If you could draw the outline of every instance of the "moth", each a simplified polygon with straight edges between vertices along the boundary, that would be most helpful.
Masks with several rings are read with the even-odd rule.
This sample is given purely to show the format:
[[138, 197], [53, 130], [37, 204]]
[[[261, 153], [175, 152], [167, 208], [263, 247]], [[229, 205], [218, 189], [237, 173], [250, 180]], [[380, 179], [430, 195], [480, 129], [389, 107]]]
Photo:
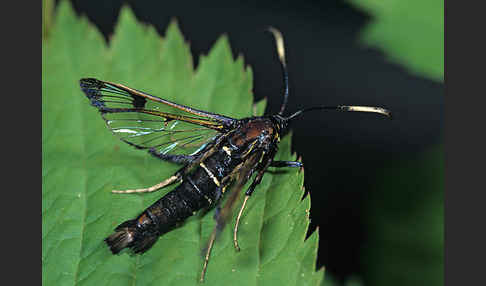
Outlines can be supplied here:
[[[105, 241], [114, 255], [126, 247], [137, 253], [142, 253], [150, 249], [160, 236], [169, 231], [201, 209], [210, 209], [216, 206], [215, 225], [206, 248], [200, 280], [204, 280], [212, 248], [218, 234], [233, 216], [233, 209], [246, 183], [251, 180], [237, 216], [233, 232], [234, 249], [239, 250], [237, 235], [239, 223], [248, 200], [262, 180], [265, 173], [269, 167], [289, 167], [302, 168], [303, 164], [298, 161], [274, 161], [281, 135], [288, 129], [289, 123], [308, 111], [317, 110], [329, 110], [376, 113], [391, 118], [391, 113], [384, 108], [364, 106], [317, 106], [303, 109], [289, 115], [285, 115], [289, 91], [283, 36], [277, 29], [270, 27], [269, 31], [275, 40], [277, 53], [283, 73], [284, 94], [280, 111], [276, 114], [238, 119], [193, 108], [163, 99], [118, 83], [109, 82], [91, 78], [80, 79], [80, 87], [92, 105], [98, 109], [108, 128], [124, 142], [138, 149], [146, 150], [152, 155], [162, 160], [178, 164], [182, 166], [175, 174], [159, 183], [147, 188], [124, 190], [114, 190], [113, 193], [138, 193], [153, 192], [177, 183], [176, 187], [139, 214], [136, 218], [121, 223]], [[224, 196], [227, 196], [224, 205], [220, 204]]]

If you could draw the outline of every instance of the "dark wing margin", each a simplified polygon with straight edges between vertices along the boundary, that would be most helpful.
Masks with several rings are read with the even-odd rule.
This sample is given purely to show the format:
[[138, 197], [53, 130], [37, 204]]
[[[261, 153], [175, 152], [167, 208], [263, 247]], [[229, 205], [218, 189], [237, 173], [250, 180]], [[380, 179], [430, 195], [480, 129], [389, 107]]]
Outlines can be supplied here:
[[123, 141], [139, 149], [149, 149], [156, 154], [185, 154], [192, 155], [203, 149], [206, 145], [220, 134], [230, 130], [237, 120], [232, 118], [213, 113], [203, 111], [168, 101], [152, 95], [115, 83], [107, 82], [91, 78], [80, 79], [80, 87], [90, 101], [91, 105], [99, 110], [109, 129]]

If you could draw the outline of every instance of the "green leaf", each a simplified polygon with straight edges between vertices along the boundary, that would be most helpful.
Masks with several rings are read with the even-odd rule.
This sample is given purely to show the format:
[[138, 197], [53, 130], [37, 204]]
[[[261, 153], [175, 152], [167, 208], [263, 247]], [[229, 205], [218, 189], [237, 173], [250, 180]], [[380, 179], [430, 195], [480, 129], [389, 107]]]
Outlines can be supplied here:
[[42, 38], [46, 37], [52, 23], [51, 24], [52, 19], [52, 15], [54, 8], [54, 1], [49, 0], [45, 0], [43, 1], [42, 2]]
[[[213, 212], [192, 216], [180, 227], [162, 236], [150, 251], [142, 255], [132, 255], [128, 252], [113, 256], [103, 241], [120, 222], [133, 218], [170, 189], [143, 195], [113, 195], [110, 190], [154, 185], [174, 173], [179, 167], [159, 160], [121, 142], [106, 129], [103, 121], [79, 89], [79, 78], [93, 77], [122, 83], [167, 99], [198, 108], [239, 118], [252, 115], [252, 109], [262, 115], [266, 102], [259, 102], [253, 108], [251, 68], [244, 66], [243, 57], [233, 58], [228, 38], [224, 36], [217, 40], [208, 55], [201, 57], [199, 66], [194, 70], [191, 52], [175, 22], [170, 24], [162, 39], [153, 28], [140, 24], [128, 7], [122, 8], [115, 32], [108, 45], [97, 29], [84, 18], [78, 18], [67, 1], [61, 1], [42, 45], [42, 176], [42, 269], [43, 285], [197, 285], [203, 261], [201, 251], [214, 225]], [[318, 285], [323, 277], [323, 270], [315, 271], [318, 240], [317, 231], [304, 241], [309, 222], [310, 197], [303, 198], [303, 172], [293, 169], [268, 172], [248, 203], [239, 230], [240, 253], [236, 253], [232, 244], [232, 228], [234, 221], [224, 230], [214, 247], [206, 276], [207, 285], [227, 284], [230, 280], [232, 285], [273, 285], [278, 283], [288, 285]], [[282, 140], [277, 159], [296, 159], [290, 152], [290, 135]]]
[[370, 213], [367, 219], [369, 226], [369, 233], [363, 263], [369, 285], [444, 285], [444, 152], [441, 144], [422, 154], [418, 158], [412, 159], [390, 166], [380, 174], [376, 189], [369, 197], [369, 205]]
[[392, 61], [404, 65], [412, 72], [431, 79], [440, 81], [444, 81], [444, 1], [440, 0], [423, 1], [419, 0], [400, 1], [396, 0], [383, 1], [379, 0], [349, 0], [354, 5], [372, 15], [372, 20], [362, 32], [361, 39], [367, 44], [384, 50]]

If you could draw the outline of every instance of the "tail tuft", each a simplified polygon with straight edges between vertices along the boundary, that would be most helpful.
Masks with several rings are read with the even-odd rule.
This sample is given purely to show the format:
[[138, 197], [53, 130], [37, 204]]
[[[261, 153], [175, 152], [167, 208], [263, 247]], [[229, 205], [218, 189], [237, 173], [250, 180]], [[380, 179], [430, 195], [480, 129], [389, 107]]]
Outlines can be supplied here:
[[104, 240], [110, 248], [113, 254], [117, 254], [123, 249], [131, 246], [135, 239], [137, 231], [137, 224], [135, 220], [130, 220], [121, 224], [116, 228], [114, 233], [112, 234]]
[[126, 221], [118, 226], [115, 230], [115, 232], [109, 236], [104, 240], [110, 248], [113, 254], [118, 254], [122, 250], [127, 247], [132, 249], [134, 253], [142, 253], [146, 251], [151, 248], [153, 244], [158, 240], [159, 234], [155, 232], [147, 231], [137, 227], [137, 219]]

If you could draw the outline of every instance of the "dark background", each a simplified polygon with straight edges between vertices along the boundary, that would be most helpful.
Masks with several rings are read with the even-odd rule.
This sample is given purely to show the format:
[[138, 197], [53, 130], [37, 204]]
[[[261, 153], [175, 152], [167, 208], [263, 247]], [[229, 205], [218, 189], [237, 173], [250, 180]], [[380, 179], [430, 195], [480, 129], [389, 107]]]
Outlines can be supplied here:
[[311, 232], [319, 225], [320, 237], [318, 267], [326, 266], [328, 273], [341, 281], [352, 275], [362, 276], [363, 272], [361, 253], [367, 235], [364, 220], [366, 216], [366, 197], [372, 192], [376, 174], [393, 162], [416, 156], [443, 141], [444, 85], [412, 75], [405, 68], [389, 62], [384, 52], [364, 47], [358, 40], [360, 30], [372, 19], [343, 1], [195, 1], [172, 1], [162, 2], [130, 1], [72, 1], [76, 11], [85, 16], [99, 28], [107, 39], [112, 35], [122, 3], [128, 3], [138, 20], [153, 25], [162, 36], [170, 20], [176, 18], [183, 33], [190, 45], [196, 66], [199, 54], [206, 54], [219, 36], [224, 33], [228, 35], [234, 55], [242, 54], [253, 70], [255, 99], [268, 98], [267, 114], [278, 112], [282, 99], [282, 77], [272, 38], [262, 31], [269, 25], [277, 27], [284, 35], [290, 80], [289, 112], [313, 105], [360, 105], [381, 106], [392, 110], [394, 117], [392, 121], [368, 114], [325, 112], [309, 113], [293, 124], [293, 150], [302, 157], [305, 167], [305, 187], [312, 195]]

